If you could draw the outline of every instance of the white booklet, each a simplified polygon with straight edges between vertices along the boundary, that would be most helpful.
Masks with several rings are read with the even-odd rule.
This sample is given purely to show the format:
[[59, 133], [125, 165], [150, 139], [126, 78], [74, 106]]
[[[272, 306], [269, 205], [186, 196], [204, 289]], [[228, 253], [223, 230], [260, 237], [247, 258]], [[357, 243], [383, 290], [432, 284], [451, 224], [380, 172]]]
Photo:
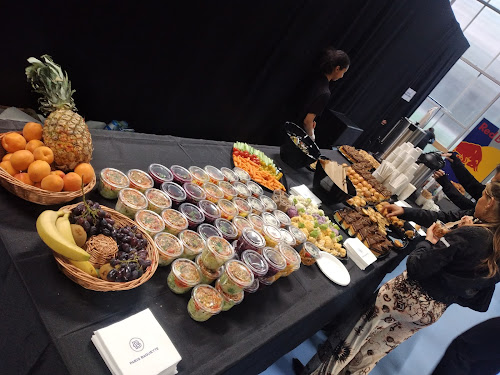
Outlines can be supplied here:
[[146, 309], [130, 317], [94, 332], [91, 339], [113, 375], [134, 375], [138, 374], [145, 375], [173, 375], [177, 373], [177, 365], [180, 361], [181, 357], [163, 329], [149, 309]]

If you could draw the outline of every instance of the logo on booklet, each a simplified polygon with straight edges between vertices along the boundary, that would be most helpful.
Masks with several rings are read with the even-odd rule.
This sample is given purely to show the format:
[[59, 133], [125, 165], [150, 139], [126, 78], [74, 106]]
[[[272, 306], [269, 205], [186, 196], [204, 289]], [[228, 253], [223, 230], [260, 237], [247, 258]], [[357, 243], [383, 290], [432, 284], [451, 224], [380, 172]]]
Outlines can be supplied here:
[[132, 338], [129, 343], [130, 348], [136, 352], [139, 352], [143, 350], [144, 348], [144, 344], [141, 338]]

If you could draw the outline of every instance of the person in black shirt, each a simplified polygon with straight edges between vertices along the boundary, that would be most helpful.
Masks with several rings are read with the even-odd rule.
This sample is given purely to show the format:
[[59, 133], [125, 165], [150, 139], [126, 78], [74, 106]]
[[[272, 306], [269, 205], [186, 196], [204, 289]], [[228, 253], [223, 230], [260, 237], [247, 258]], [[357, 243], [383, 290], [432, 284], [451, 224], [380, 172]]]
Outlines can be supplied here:
[[419, 142], [416, 146], [423, 150], [425, 149], [425, 148], [428, 144], [432, 144], [435, 140], [434, 127], [433, 129], [432, 127], [425, 131], [425, 134], [423, 138]]

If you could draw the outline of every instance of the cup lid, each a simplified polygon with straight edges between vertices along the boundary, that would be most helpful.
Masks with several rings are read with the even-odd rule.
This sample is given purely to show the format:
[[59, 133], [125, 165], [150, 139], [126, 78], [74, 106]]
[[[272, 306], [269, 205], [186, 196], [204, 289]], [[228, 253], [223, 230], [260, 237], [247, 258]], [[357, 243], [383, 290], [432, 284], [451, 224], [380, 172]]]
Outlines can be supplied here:
[[264, 224], [279, 227], [280, 225], [280, 221], [278, 220], [274, 214], [267, 212], [263, 212], [261, 215], [261, 216], [263, 220]]
[[192, 291], [192, 296], [193, 300], [197, 307], [210, 313], [214, 315], [221, 312], [224, 301], [222, 296], [214, 287], [205, 284], [201, 284], [194, 287]]
[[222, 199], [224, 197], [224, 193], [223, 192], [218, 186], [211, 182], [205, 182], [203, 185], [204, 191], [205, 189], [206, 194], [215, 197], [218, 201], [218, 199]]
[[237, 292], [239, 293], [233, 294], [225, 293], [220, 286], [220, 282], [218, 279], [215, 284], [215, 287], [217, 291], [221, 294], [226, 301], [230, 302], [235, 305], [241, 303], [244, 297], [244, 293], [243, 291]]
[[204, 190], [198, 185], [194, 183], [190, 182], [187, 182], [183, 184], [183, 189], [185, 190], [186, 194], [195, 199], [201, 200], [206, 198], [206, 194]]
[[198, 254], [195, 259], [195, 263], [197, 264], [200, 269], [201, 272], [205, 275], [211, 279], [216, 279], [221, 276], [223, 271], [224, 271], [224, 265], [221, 266], [218, 270], [214, 271], [206, 267], [203, 263], [201, 259], [201, 254]]
[[233, 197], [237, 195], [238, 193], [236, 189], [229, 182], [225, 181], [220, 181], [219, 180], [218, 185], [225, 194], [233, 196]]
[[188, 182], [192, 180], [192, 176], [190, 172], [185, 168], [181, 166], [177, 165], [172, 165], [170, 168], [171, 173], [176, 176], [180, 179], [185, 182]]
[[252, 193], [259, 196], [263, 195], [263, 189], [256, 183], [250, 180], [251, 181], [247, 181], [246, 185]]
[[224, 235], [228, 237], [236, 237], [238, 234], [237, 228], [229, 220], [222, 218], [217, 218], [214, 223], [217, 229]]
[[256, 210], [261, 212], [265, 210], [264, 207], [263, 203], [259, 199], [252, 196], [250, 196], [247, 200], [251, 207]]
[[238, 167], [234, 167], [233, 170], [238, 177], [240, 181], [246, 181], [250, 180], [250, 175], [244, 170]]
[[177, 257], [181, 255], [183, 251], [183, 246], [179, 239], [175, 236], [169, 233], [165, 232], [160, 232], [155, 235], [154, 241], [159, 252], [167, 255], [170, 257]]
[[145, 196], [139, 191], [135, 189], [131, 188], [125, 188], [121, 190], [118, 194], [119, 198], [123, 203], [136, 209], [145, 209], [147, 206], [147, 200]]
[[239, 212], [237, 207], [236, 207], [234, 203], [226, 199], [221, 199], [218, 201], [218, 205], [221, 210], [222, 211], [231, 216], [239, 215], [238, 214]]
[[188, 227], [188, 221], [184, 214], [183, 214], [176, 210], [169, 208], [162, 211], [161, 216], [167, 225], [171, 226], [172, 227], [180, 229], [184, 229]]
[[279, 271], [284, 269], [286, 266], [286, 261], [282, 254], [277, 250], [273, 248], [270, 247], [266, 247], [262, 250], [262, 254], [265, 260], [275, 268]]
[[308, 253], [314, 258], [318, 258], [320, 254], [320, 250], [315, 245], [310, 242], [305, 242], [303, 246]]
[[280, 210], [274, 210], [273, 213], [275, 216], [280, 222], [282, 224], [286, 226], [291, 224], [291, 220], [289, 216], [287, 214]]
[[262, 230], [264, 223], [264, 222], [261, 216], [258, 215], [253, 213], [250, 213], [247, 217], [249, 222], [251, 223], [254, 228], [254, 229], [261, 230]]
[[225, 239], [221, 237], [217, 236], [211, 236], [206, 240], [207, 248], [213, 253], [220, 256], [227, 258], [231, 258], [234, 254], [234, 250], [230, 243]]
[[187, 229], [180, 232], [178, 236], [185, 248], [189, 248], [191, 251], [199, 253], [205, 248], [205, 241], [197, 232]]
[[223, 167], [220, 169], [224, 176], [226, 180], [232, 183], [238, 181], [239, 179], [235, 172], [228, 168], [224, 167]]
[[215, 236], [217, 236], [222, 237], [222, 233], [214, 226], [210, 224], [206, 223], [203, 223], [198, 226], [197, 231], [201, 236], [203, 238], [206, 240], [210, 237]]
[[193, 166], [189, 167], [189, 172], [192, 174], [193, 178], [201, 181], [205, 182], [209, 181], [209, 177], [207, 173], [201, 168], [197, 166]]
[[205, 216], [204, 214], [199, 207], [193, 204], [189, 203], [182, 203], [179, 207], [179, 211], [183, 214], [190, 220], [195, 223], [201, 223], [205, 220]]
[[161, 208], [170, 208], [172, 203], [170, 198], [166, 193], [161, 190], [154, 188], [150, 188], [146, 190], [144, 194], [149, 202]]
[[224, 180], [224, 174], [217, 168], [213, 166], [209, 165], [206, 165], [204, 169], [207, 174], [212, 178], [218, 181], [220, 181]]
[[155, 212], [148, 210], [143, 209], [136, 212], [134, 217], [137, 224], [146, 231], [154, 233], [163, 231], [165, 228], [165, 223], [161, 217]]
[[235, 216], [232, 221], [235, 226], [241, 231], [246, 228], [253, 228], [251, 224], [248, 220], [241, 216]]
[[279, 229], [281, 234], [281, 241], [291, 246], [295, 246], [296, 245], [296, 241], [295, 237], [286, 229], [283, 228]]
[[198, 204], [199, 207], [205, 215], [211, 217], [215, 217], [217, 218], [221, 216], [221, 212], [218, 206], [214, 203], [208, 200], [201, 200]]
[[264, 206], [267, 211], [273, 211], [277, 209], [277, 206], [275, 202], [269, 197], [265, 195], [263, 195], [259, 197]]
[[263, 229], [264, 234], [267, 235], [278, 242], [282, 239], [281, 238], [282, 235], [278, 228], [274, 226], [264, 224]]
[[172, 199], [177, 201], [181, 201], [186, 199], [186, 193], [182, 187], [173, 182], [165, 182], [161, 185], [161, 189]]
[[232, 200], [234, 204], [235, 204], [239, 211], [245, 212], [248, 213], [251, 211], [251, 207], [249, 203], [245, 200], [241, 198], [237, 197], [236, 197]]
[[293, 225], [290, 225], [287, 227], [289, 232], [293, 235], [297, 243], [304, 243], [307, 239], [306, 235], [298, 228]]
[[244, 250], [241, 256], [241, 260], [249, 267], [256, 277], [264, 276], [268, 271], [268, 264], [265, 260], [264, 257], [257, 252], [253, 250]]
[[300, 265], [301, 261], [300, 255], [298, 253], [293, 247], [284, 243], [279, 243], [278, 248], [280, 252], [283, 256], [288, 264], [290, 264], [294, 266]]
[[138, 169], [130, 169], [127, 173], [127, 175], [130, 181], [139, 186], [148, 188], [154, 186], [154, 181], [150, 175], [143, 171]]
[[127, 188], [129, 185], [129, 180], [127, 176], [122, 172], [116, 169], [112, 168], [105, 168], [101, 170], [100, 177], [104, 182], [117, 188]]
[[255, 247], [259, 248], [263, 248], [265, 246], [266, 242], [263, 236], [253, 228], [244, 228], [242, 232], [242, 237], [249, 243]]
[[159, 164], [154, 163], [149, 166], [149, 172], [158, 180], [162, 182], [169, 182], [173, 180], [173, 176], [169, 169], [166, 166]]
[[246, 197], [250, 197], [251, 196], [251, 192], [247, 186], [243, 183], [239, 181], [237, 181], [233, 183], [233, 185], [238, 192], [238, 194], [242, 195]]
[[179, 259], [174, 260], [172, 264], [171, 270], [175, 276], [189, 286], [193, 286], [197, 284], [201, 281], [201, 277], [199, 267], [192, 261], [187, 259], [181, 258], [177, 258]]
[[243, 287], [247, 287], [251, 285], [254, 280], [254, 275], [247, 265], [242, 262], [238, 260], [230, 259], [232, 260], [227, 261], [225, 265], [225, 270], [228, 275], [234, 282]]

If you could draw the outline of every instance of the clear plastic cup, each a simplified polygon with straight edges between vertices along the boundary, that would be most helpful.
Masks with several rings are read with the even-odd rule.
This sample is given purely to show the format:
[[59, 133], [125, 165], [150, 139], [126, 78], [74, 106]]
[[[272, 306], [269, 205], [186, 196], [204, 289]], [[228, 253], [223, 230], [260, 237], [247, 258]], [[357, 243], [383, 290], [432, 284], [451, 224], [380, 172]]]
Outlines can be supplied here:
[[262, 232], [266, 242], [266, 245], [270, 247], [275, 247], [278, 245], [281, 240], [281, 233], [277, 227], [269, 225], [264, 224]]
[[224, 198], [228, 200], [232, 200], [233, 198], [237, 196], [238, 193], [234, 187], [229, 182], [225, 181], [221, 181], [218, 183], [219, 189], [220, 187], [224, 194]]
[[217, 168], [213, 166], [209, 165], [208, 165], [204, 167], [205, 172], [207, 173], [212, 183], [217, 184], [219, 182], [224, 180], [224, 174]]
[[206, 194], [203, 188], [196, 184], [192, 182], [187, 183], [183, 184], [183, 188], [186, 193], [186, 200], [190, 203], [196, 204], [200, 201], [206, 199]]
[[233, 186], [236, 190], [239, 198], [246, 199], [248, 199], [252, 194], [251, 192], [245, 184], [239, 181], [237, 181], [233, 183]]
[[299, 254], [301, 258], [302, 263], [307, 266], [309, 266], [315, 263], [320, 254], [320, 250], [313, 244], [310, 242], [305, 242], [302, 247]]
[[232, 184], [233, 183], [239, 180], [238, 176], [231, 169], [224, 167], [223, 167], [220, 169], [224, 176], [224, 180], [227, 181]]
[[173, 260], [180, 257], [183, 251], [183, 246], [179, 239], [175, 236], [169, 233], [162, 232], [155, 235], [154, 240], [157, 249], [159, 254], [159, 266], [166, 266], [170, 264]]
[[237, 239], [238, 235], [238, 233], [237, 229], [234, 224], [226, 219], [222, 218], [217, 218], [214, 222], [215, 227], [222, 233], [222, 237], [226, 239], [227, 241], [232, 242], [233, 240]]
[[214, 203], [210, 201], [206, 200], [203, 200], [198, 203], [198, 206], [205, 216], [205, 221], [208, 223], [213, 224], [216, 219], [221, 217], [221, 212], [218, 206]]
[[205, 266], [207, 268], [214, 271], [218, 270], [226, 261], [233, 258], [234, 254], [234, 250], [229, 242], [223, 238], [216, 236], [212, 236], [207, 239], [205, 247], [201, 254], [201, 261]]
[[205, 241], [210, 237], [215, 236], [222, 237], [222, 233], [214, 226], [210, 224], [206, 223], [203, 223], [198, 226], [197, 231]]
[[252, 209], [249, 203], [244, 199], [238, 197], [234, 197], [232, 201], [238, 209], [239, 213], [239, 216], [246, 217], [248, 216]]
[[201, 186], [206, 182], [210, 181], [208, 174], [201, 168], [197, 166], [191, 166], [190, 168], [189, 166], [189, 171], [191, 174], [193, 178], [192, 182], [197, 184], [197, 185]]
[[238, 236], [239, 238], [242, 234], [243, 229], [248, 228], [253, 228], [249, 221], [244, 218], [240, 216], [235, 216], [232, 221], [238, 231]]
[[154, 187], [154, 181], [151, 176], [147, 173], [141, 170], [137, 169], [132, 169], [127, 172], [127, 175], [130, 182], [129, 187], [138, 190], [142, 193], [145, 193], [146, 190]]
[[185, 230], [180, 232], [178, 236], [183, 246], [184, 251], [181, 257], [186, 258], [192, 260], [205, 249], [206, 244], [202, 237], [196, 232], [191, 230]]
[[276, 210], [274, 211], [273, 212], [274, 216], [279, 220], [281, 229], [282, 228], [285, 228], [290, 225], [291, 225], [291, 220], [289, 216], [287, 214], [280, 210]]
[[104, 198], [111, 199], [116, 199], [120, 191], [125, 188], [128, 188], [130, 183], [128, 177], [122, 172], [116, 169], [112, 168], [103, 168], [100, 173], [99, 188], [99, 192]]
[[213, 287], [208, 285], [199, 285], [193, 288], [190, 300], [189, 301], [187, 307], [188, 312], [191, 318], [196, 321], [201, 322], [208, 320], [213, 316], [221, 312], [224, 302], [222, 295]]
[[273, 281], [274, 281], [272, 277], [262, 277], [258, 279], [259, 283], [258, 291], [259, 290], [261, 290], [270, 285], [272, 285]]
[[294, 236], [296, 243], [294, 247], [297, 251], [301, 251], [302, 246], [307, 240], [307, 238], [304, 232], [303, 232], [298, 228], [293, 225], [289, 225], [287, 228], [290, 233]]
[[155, 183], [155, 187], [159, 188], [163, 182], [170, 182], [173, 180], [173, 176], [169, 169], [163, 165], [154, 163], [149, 166], [148, 171], [150, 176], [151, 176]]
[[261, 215], [264, 210], [264, 206], [260, 200], [261, 199], [259, 199], [252, 196], [248, 198], [247, 201], [250, 205], [252, 209], [252, 213], [254, 213], [258, 215]]
[[132, 219], [134, 219], [136, 213], [140, 210], [146, 209], [148, 204], [146, 197], [139, 191], [135, 189], [131, 188], [125, 188], [120, 190], [115, 208], [115, 210], [119, 212]]
[[[268, 265], [268, 271], [264, 277], [269, 278], [284, 270], [287, 264], [285, 259], [281, 253], [277, 249], [266, 247], [262, 251], [262, 255]], [[260, 277], [259, 280], [260, 282]]]
[[226, 199], [220, 199], [217, 204], [221, 212], [221, 217], [231, 221], [234, 217], [238, 215], [239, 211], [237, 207], [236, 207], [234, 203]]
[[278, 246], [278, 249], [285, 259], [287, 264], [284, 270], [278, 273], [279, 276], [287, 276], [300, 268], [301, 260], [299, 253], [292, 247], [284, 243], [280, 243]]
[[275, 202], [269, 197], [265, 195], [261, 195], [263, 196], [260, 196], [260, 199], [263, 204], [266, 211], [271, 213], [278, 208]]
[[182, 231], [188, 228], [188, 221], [186, 217], [181, 213], [176, 210], [172, 209], [166, 209], [162, 211], [161, 216], [165, 223], [165, 231], [174, 235], [178, 234]]
[[243, 262], [233, 259], [226, 262], [225, 269], [223, 273], [218, 280], [223, 291], [228, 294], [237, 294], [241, 292], [244, 288], [248, 287], [252, 284], [254, 280], [254, 276], [252, 272]]
[[164, 231], [165, 227], [165, 224], [163, 220], [160, 215], [152, 211], [148, 210], [139, 210], [135, 215], [135, 221], [138, 227], [145, 231], [148, 234], [153, 237], [156, 234]]
[[214, 281], [219, 278], [224, 270], [224, 266], [221, 266], [218, 270], [214, 271], [211, 270], [206, 267], [205, 266], [201, 260], [201, 254], [199, 254], [195, 259], [195, 263], [199, 266], [201, 273], [201, 284], [210, 284]]
[[182, 294], [187, 292], [195, 286], [201, 282], [201, 276], [199, 268], [196, 263], [190, 260], [182, 258], [178, 258], [172, 262], [171, 270], [167, 278], [167, 285], [174, 293], [178, 294]]
[[247, 183], [246, 184], [249, 189], [254, 197], [259, 198], [264, 194], [263, 189], [256, 183], [252, 181], [247, 181]]
[[244, 292], [247, 293], [254, 293], [258, 291], [259, 287], [259, 280], [258, 278], [254, 278], [254, 282], [248, 287], [244, 289]]
[[281, 238], [281, 242], [283, 242], [286, 244], [295, 248], [296, 242], [295, 238], [287, 229], [281, 228], [280, 227]]
[[184, 189], [180, 186], [177, 184], [173, 182], [166, 182], [161, 185], [161, 190], [167, 194], [172, 201], [172, 205], [175, 209], [176, 208], [182, 203], [186, 200], [186, 193]]
[[257, 230], [261, 234], [263, 230], [264, 222], [261, 216], [253, 213], [251, 213], [247, 216], [247, 220], [252, 224], [253, 228]]
[[222, 190], [215, 184], [211, 182], [207, 182], [203, 184], [203, 188], [205, 191], [206, 195], [206, 199], [214, 203], [217, 203], [220, 199], [224, 198], [224, 194]]
[[148, 209], [159, 214], [165, 209], [170, 208], [172, 204], [170, 197], [166, 193], [161, 190], [154, 188], [146, 190], [145, 195], [148, 201]]
[[247, 265], [254, 274], [255, 278], [262, 277], [266, 275], [269, 269], [269, 265], [268, 264], [262, 255], [257, 252], [253, 250], [245, 250], [241, 255], [241, 261]]
[[184, 203], [179, 206], [179, 211], [186, 217], [188, 221], [188, 225], [189, 229], [195, 230], [198, 226], [200, 224], [204, 222], [205, 218], [204, 214], [199, 207], [193, 204], [189, 203]]
[[173, 165], [169, 168], [173, 176], [173, 181], [181, 186], [185, 183], [187, 182], [191, 182], [193, 178], [190, 172], [185, 168], [181, 166], [177, 165]]
[[239, 237], [235, 250], [239, 257], [242, 253], [242, 252], [246, 250], [253, 250], [259, 252], [265, 247], [266, 243], [264, 237], [258, 232], [252, 228], [245, 228], [242, 233], [241, 237]]
[[233, 171], [238, 177], [240, 182], [245, 183], [251, 179], [249, 174], [245, 171], [242, 169], [238, 167], [234, 167], [233, 170]]
[[242, 290], [240, 293], [234, 294], [228, 294], [224, 292], [220, 285], [220, 283], [218, 279], [215, 284], [215, 287], [217, 291], [221, 294], [224, 300], [222, 311], [227, 311], [233, 307], [234, 306], [240, 304], [243, 300], [244, 296], [244, 292]]
[[280, 227], [280, 221], [275, 217], [273, 213], [265, 212], [264, 211], [261, 215], [262, 218], [265, 225], [269, 225], [277, 227]]

